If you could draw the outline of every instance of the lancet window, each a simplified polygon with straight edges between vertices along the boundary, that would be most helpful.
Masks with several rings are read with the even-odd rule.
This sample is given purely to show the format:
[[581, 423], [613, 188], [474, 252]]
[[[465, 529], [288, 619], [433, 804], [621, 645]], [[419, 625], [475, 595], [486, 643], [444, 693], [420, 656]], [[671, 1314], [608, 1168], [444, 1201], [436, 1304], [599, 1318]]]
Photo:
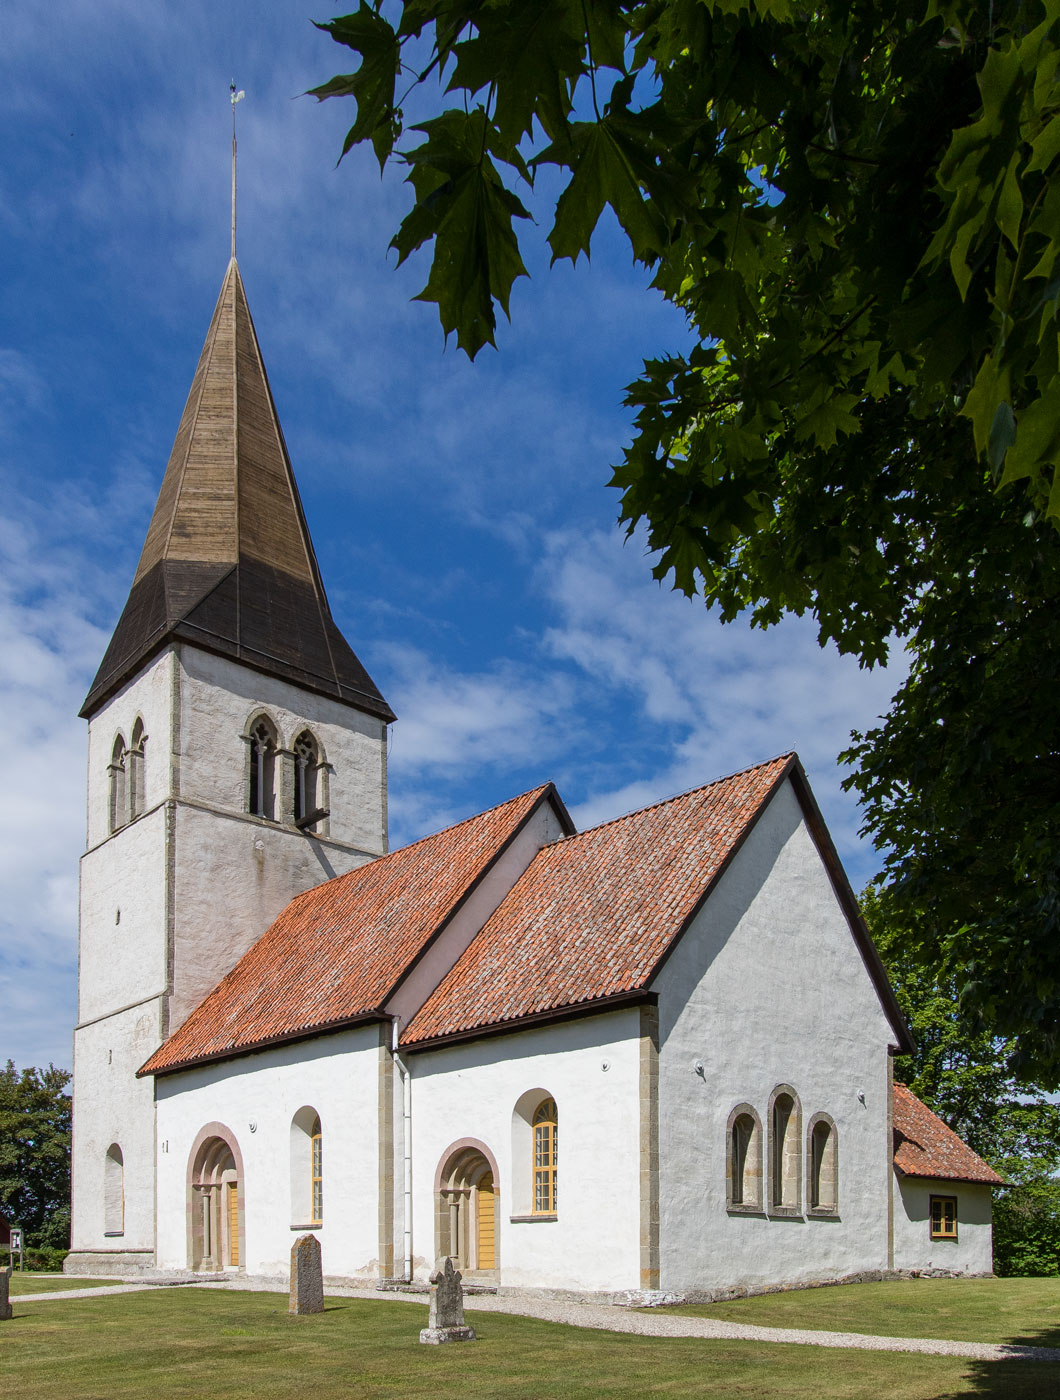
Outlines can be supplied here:
[[255, 721], [248, 736], [250, 753], [249, 759], [248, 809], [251, 814], [275, 821], [275, 790], [277, 737], [275, 729], [267, 717], [262, 716]]
[[142, 814], [145, 809], [145, 749], [147, 737], [142, 718], [137, 718], [132, 732], [130, 747], [126, 756], [126, 776], [129, 815], [130, 821]]
[[127, 752], [124, 737], [119, 733], [115, 739], [108, 771], [109, 781], [109, 823], [111, 832], [116, 831], [127, 822], [127, 781], [126, 760]]
[[312, 734], [307, 729], [299, 735], [294, 744], [294, 817], [296, 825], [305, 826], [314, 825], [308, 819], [321, 808], [319, 788], [320, 758], [319, 748]]

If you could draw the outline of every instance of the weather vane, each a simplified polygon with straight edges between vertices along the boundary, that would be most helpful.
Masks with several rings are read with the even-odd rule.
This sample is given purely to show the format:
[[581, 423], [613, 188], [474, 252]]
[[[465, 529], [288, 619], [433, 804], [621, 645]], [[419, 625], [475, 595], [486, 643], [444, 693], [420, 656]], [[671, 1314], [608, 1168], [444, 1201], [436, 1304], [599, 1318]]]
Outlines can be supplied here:
[[236, 106], [245, 96], [245, 91], [236, 89], [234, 79], [230, 85], [230, 98], [232, 109], [232, 196], [231, 219], [231, 256], [234, 261], [236, 255], [236, 156], [237, 152], [236, 141]]

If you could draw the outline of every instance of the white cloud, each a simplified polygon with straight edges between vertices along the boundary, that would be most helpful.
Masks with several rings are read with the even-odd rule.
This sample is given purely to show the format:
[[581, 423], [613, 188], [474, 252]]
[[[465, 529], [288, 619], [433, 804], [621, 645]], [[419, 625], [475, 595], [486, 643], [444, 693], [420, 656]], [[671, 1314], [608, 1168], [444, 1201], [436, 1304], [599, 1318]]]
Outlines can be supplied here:
[[69, 1061], [68, 1037], [75, 1018], [77, 939], [77, 863], [85, 838], [85, 742], [82, 724], [74, 717], [106, 642], [106, 635], [88, 617], [85, 584], [93, 570], [79, 568], [76, 555], [54, 555], [35, 528], [23, 519], [17, 527], [10, 519], [0, 527], [0, 731], [6, 736], [4, 784], [5, 799], [0, 805], [0, 887], [5, 891], [0, 917], [0, 1005], [4, 1006], [8, 1045], [17, 1047], [21, 1062]]
[[575, 811], [579, 824], [591, 824], [791, 749], [798, 749], [843, 857], [852, 860], [855, 883], [873, 872], [877, 859], [856, 836], [859, 819], [854, 799], [842, 792], [836, 758], [853, 728], [870, 724], [885, 708], [905, 672], [901, 654], [886, 670], [865, 671], [833, 646], [819, 647], [812, 618], [790, 618], [769, 631], [753, 630], [741, 620], [725, 626], [701, 604], [650, 583], [643, 547], [636, 537], [625, 545], [617, 531], [590, 535], [556, 532], [549, 537], [542, 573], [561, 620], [545, 632], [544, 645], [551, 656], [574, 663], [594, 684], [608, 687], [632, 706], [636, 731], [645, 721], [663, 727], [667, 736], [648, 771], [623, 779], [621, 761], [605, 767]]

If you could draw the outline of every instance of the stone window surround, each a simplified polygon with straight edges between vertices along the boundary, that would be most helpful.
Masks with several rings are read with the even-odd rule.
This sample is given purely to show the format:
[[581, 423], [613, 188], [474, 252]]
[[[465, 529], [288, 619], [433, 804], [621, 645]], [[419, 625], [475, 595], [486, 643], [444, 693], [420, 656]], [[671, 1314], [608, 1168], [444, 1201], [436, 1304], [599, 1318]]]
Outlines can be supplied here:
[[[759, 1115], [751, 1104], [743, 1102], [736, 1105], [730, 1113], [726, 1126], [726, 1145], [725, 1150], [726, 1172], [726, 1208], [730, 1214], [762, 1216], [766, 1213], [762, 1196], [764, 1184], [762, 1173], [762, 1130]], [[749, 1152], [754, 1154], [751, 1176], [758, 1182], [758, 1194], [756, 1199], [737, 1202], [733, 1200], [733, 1130], [737, 1119], [743, 1116], [751, 1117], [754, 1127]]]
[[[764, 1185], [766, 1193], [766, 1204], [765, 1213], [771, 1218], [803, 1219], [802, 1198], [803, 1194], [801, 1137], [802, 1113], [801, 1101], [795, 1089], [788, 1083], [777, 1084], [769, 1097], [767, 1113], [767, 1170]], [[776, 1144], [775, 1139], [775, 1103], [782, 1096], [788, 1096], [792, 1101], [793, 1106], [785, 1131], [785, 1148], [793, 1165], [795, 1178], [792, 1193], [793, 1203], [776, 1204], [774, 1197]]]
[[[808, 1186], [806, 1217], [821, 1219], [839, 1219], [839, 1190], [840, 1184], [838, 1138], [837, 1129], [833, 1118], [825, 1112], [815, 1112], [809, 1120], [806, 1133], [806, 1178]], [[813, 1138], [815, 1126], [825, 1122], [829, 1127], [832, 1146], [834, 1173], [834, 1202], [831, 1206], [812, 1205], [813, 1161]]]
[[[330, 808], [330, 780], [334, 770], [327, 759], [323, 744], [312, 726], [300, 720], [295, 723], [295, 736], [290, 745], [285, 744], [279, 725], [266, 708], [258, 707], [250, 714], [241, 736], [245, 749], [243, 791], [244, 795], [244, 816], [268, 826], [295, 828], [296, 743], [304, 736], [309, 736], [315, 746], [318, 758], [315, 775], [316, 804], [326, 810]], [[251, 771], [255, 730], [264, 721], [273, 733], [273, 816], [264, 816], [250, 810]], [[309, 836], [326, 838], [330, 837], [330, 817], [325, 817], [303, 833]]]

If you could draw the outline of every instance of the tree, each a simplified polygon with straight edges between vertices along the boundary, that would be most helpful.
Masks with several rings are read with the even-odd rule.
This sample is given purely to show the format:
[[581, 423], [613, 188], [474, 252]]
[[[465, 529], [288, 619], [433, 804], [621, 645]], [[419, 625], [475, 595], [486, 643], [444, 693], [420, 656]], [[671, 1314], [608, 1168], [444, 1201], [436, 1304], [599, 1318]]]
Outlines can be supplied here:
[[1004, 1276], [1060, 1273], [1060, 1128], [1060, 1107], [1035, 1086], [1020, 1085], [1007, 1067], [1012, 1046], [971, 1022], [961, 1010], [951, 977], [927, 975], [915, 949], [911, 951], [908, 935], [890, 892], [869, 886], [861, 896], [862, 911], [916, 1042], [915, 1053], [895, 1058], [895, 1074], [985, 1160], [1007, 1179], [1009, 1186], [996, 1194], [994, 1204], [994, 1270]]
[[[940, 685], [961, 620], [972, 617], [995, 658], [990, 695], [1031, 693], [1060, 651], [1051, 602], [1060, 541], [1060, 374], [1057, 319], [1060, 279], [1060, 0], [652, 0], [397, 0], [361, 6], [321, 28], [360, 57], [360, 67], [313, 90], [319, 99], [353, 96], [358, 109], [343, 150], [370, 140], [381, 165], [396, 157], [407, 165], [415, 203], [392, 240], [400, 261], [434, 243], [424, 300], [436, 302], [443, 328], [472, 356], [493, 339], [498, 305], [507, 315], [513, 282], [525, 273], [517, 231], [530, 217], [515, 189], [549, 164], [565, 179], [548, 237], [554, 259], [587, 255], [600, 214], [609, 206], [660, 293], [684, 311], [699, 341], [689, 353], [649, 362], [629, 393], [636, 433], [614, 475], [627, 527], [645, 526], [659, 576], [732, 617], [770, 626], [786, 611], [814, 613], [821, 636], [870, 665], [883, 661], [895, 639], [912, 639], [915, 673], [881, 728], [854, 742], [869, 832], [891, 847], [908, 927], [926, 891], [935, 890], [934, 945], [922, 952], [947, 968], [965, 1005], [1009, 1038], [1020, 1072], [1060, 1084], [1060, 991], [1054, 929], [1058, 722], [1039, 705], [1021, 706], [1003, 745], [975, 749], [976, 736], [1003, 729], [1006, 712], [961, 711], [959, 687]], [[964, 816], [986, 795], [1001, 842], [976, 856], [976, 876], [965, 889], [945, 861], [977, 828], [965, 819], [939, 830], [940, 816]], [[1032, 762], [1040, 785], [1028, 810], [1003, 801], [1013, 766], [1030, 781]], [[992, 941], [1008, 904], [1019, 912], [1003, 948]], [[917, 735], [934, 754], [936, 773], [917, 757]], [[1014, 996], [1005, 987], [1005, 963], [1018, 974]], [[407, 142], [404, 107], [418, 105]], [[1019, 641], [1023, 611], [1034, 637]]]
[[24, 1068], [20, 1073], [10, 1059], [0, 1074], [0, 1211], [24, 1229], [28, 1246], [60, 1249], [68, 1248], [70, 1220], [70, 1172], [71, 1098], [65, 1091], [72, 1074], [51, 1064], [48, 1069]]

